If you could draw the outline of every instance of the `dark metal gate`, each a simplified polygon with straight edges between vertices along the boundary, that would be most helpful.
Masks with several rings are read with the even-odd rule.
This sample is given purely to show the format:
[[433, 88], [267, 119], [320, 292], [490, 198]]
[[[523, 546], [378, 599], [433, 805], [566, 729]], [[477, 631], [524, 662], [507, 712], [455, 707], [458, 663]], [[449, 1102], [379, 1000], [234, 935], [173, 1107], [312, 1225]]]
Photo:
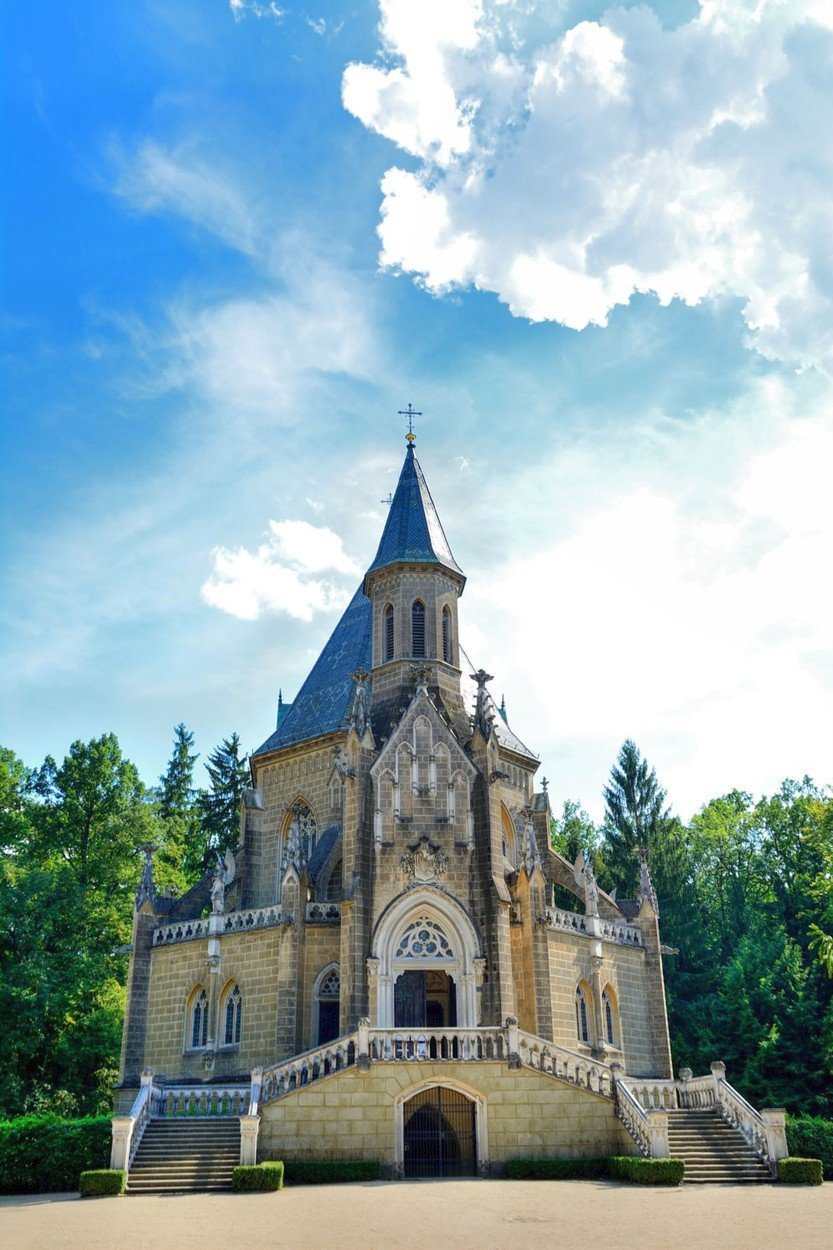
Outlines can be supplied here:
[[477, 1175], [477, 1161], [475, 1119], [475, 1104], [463, 1094], [438, 1085], [413, 1097], [404, 1105], [404, 1176], [409, 1177], [457, 1177]]

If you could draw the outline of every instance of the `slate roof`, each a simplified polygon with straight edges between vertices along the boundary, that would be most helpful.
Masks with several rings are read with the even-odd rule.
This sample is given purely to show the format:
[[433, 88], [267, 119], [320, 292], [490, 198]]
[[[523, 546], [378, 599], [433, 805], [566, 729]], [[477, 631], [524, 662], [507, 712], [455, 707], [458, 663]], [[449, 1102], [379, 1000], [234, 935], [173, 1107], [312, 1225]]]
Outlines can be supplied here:
[[376, 556], [370, 566], [368, 572], [399, 562], [439, 564], [463, 575], [453, 556], [420, 465], [415, 455], [413, 446], [409, 444], [403, 466]]
[[359, 587], [279, 727], [253, 754], [258, 755], [337, 730], [344, 722], [350, 707], [355, 687], [349, 676], [360, 667], [369, 669], [371, 665], [371, 603]]
[[315, 849], [309, 859], [307, 867], [308, 874], [311, 881], [316, 881], [324, 867], [341, 833], [341, 823], [332, 823], [324, 829], [317, 839]]

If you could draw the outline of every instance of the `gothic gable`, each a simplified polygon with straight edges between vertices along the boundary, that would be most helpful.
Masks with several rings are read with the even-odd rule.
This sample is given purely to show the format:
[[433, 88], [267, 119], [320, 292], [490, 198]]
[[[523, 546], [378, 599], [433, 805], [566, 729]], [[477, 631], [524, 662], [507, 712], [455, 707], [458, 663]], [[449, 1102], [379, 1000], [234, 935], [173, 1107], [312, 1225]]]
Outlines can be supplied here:
[[374, 799], [374, 837], [377, 845], [394, 843], [398, 831], [414, 834], [447, 832], [455, 843], [472, 842], [472, 786], [477, 771], [425, 689], [421, 687], [389, 737], [371, 769]]

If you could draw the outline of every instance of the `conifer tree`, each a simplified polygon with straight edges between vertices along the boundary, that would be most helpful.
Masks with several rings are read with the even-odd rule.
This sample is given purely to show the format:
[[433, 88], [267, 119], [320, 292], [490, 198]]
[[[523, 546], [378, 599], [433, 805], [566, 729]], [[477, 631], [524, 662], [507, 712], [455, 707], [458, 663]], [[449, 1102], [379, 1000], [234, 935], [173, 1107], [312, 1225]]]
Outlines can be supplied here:
[[193, 749], [194, 736], [181, 721], [174, 729], [173, 749], [165, 772], [161, 777], [156, 793], [160, 821], [161, 837], [156, 863], [156, 882], [163, 887], [173, 887], [179, 891], [189, 884], [189, 868], [193, 867], [192, 861], [202, 853], [200, 833], [201, 817], [198, 794], [193, 784], [194, 766], [199, 756]]
[[638, 853], [640, 847], [647, 847], [649, 856], [673, 824], [670, 809], [666, 804], [666, 793], [659, 785], [655, 771], [641, 755], [634, 742], [628, 738], [623, 745], [603, 792], [605, 801], [603, 855], [610, 887], [616, 887], [621, 897], [633, 896], [638, 878]]
[[200, 795], [199, 804], [201, 819], [200, 837], [197, 858], [189, 857], [190, 862], [198, 872], [204, 872], [212, 863], [217, 852], [222, 855], [227, 847], [236, 848], [238, 839], [239, 815], [242, 793], [249, 780], [248, 759], [240, 754], [240, 740], [236, 732], [221, 743], [209, 756], [206, 765], [211, 788]]

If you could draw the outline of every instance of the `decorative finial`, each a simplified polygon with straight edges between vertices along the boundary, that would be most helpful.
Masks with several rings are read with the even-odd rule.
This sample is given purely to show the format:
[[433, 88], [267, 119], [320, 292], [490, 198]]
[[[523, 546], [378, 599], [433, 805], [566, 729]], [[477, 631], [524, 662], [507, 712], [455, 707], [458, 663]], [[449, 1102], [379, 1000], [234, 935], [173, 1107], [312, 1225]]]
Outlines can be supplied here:
[[410, 402], [409, 402], [406, 410], [398, 410], [397, 414], [408, 418], [408, 432], [406, 435], [406, 441], [411, 447], [415, 443], [416, 437], [413, 431], [413, 417], [424, 415], [421, 411], [415, 410]]
[[548, 790], [548, 785], [549, 783], [547, 778], [543, 776], [542, 781], [542, 785], [544, 793], [546, 794]]
[[380, 501], [382, 503], [391, 506], [393, 501], [393, 495], [390, 491], [388, 497]]

